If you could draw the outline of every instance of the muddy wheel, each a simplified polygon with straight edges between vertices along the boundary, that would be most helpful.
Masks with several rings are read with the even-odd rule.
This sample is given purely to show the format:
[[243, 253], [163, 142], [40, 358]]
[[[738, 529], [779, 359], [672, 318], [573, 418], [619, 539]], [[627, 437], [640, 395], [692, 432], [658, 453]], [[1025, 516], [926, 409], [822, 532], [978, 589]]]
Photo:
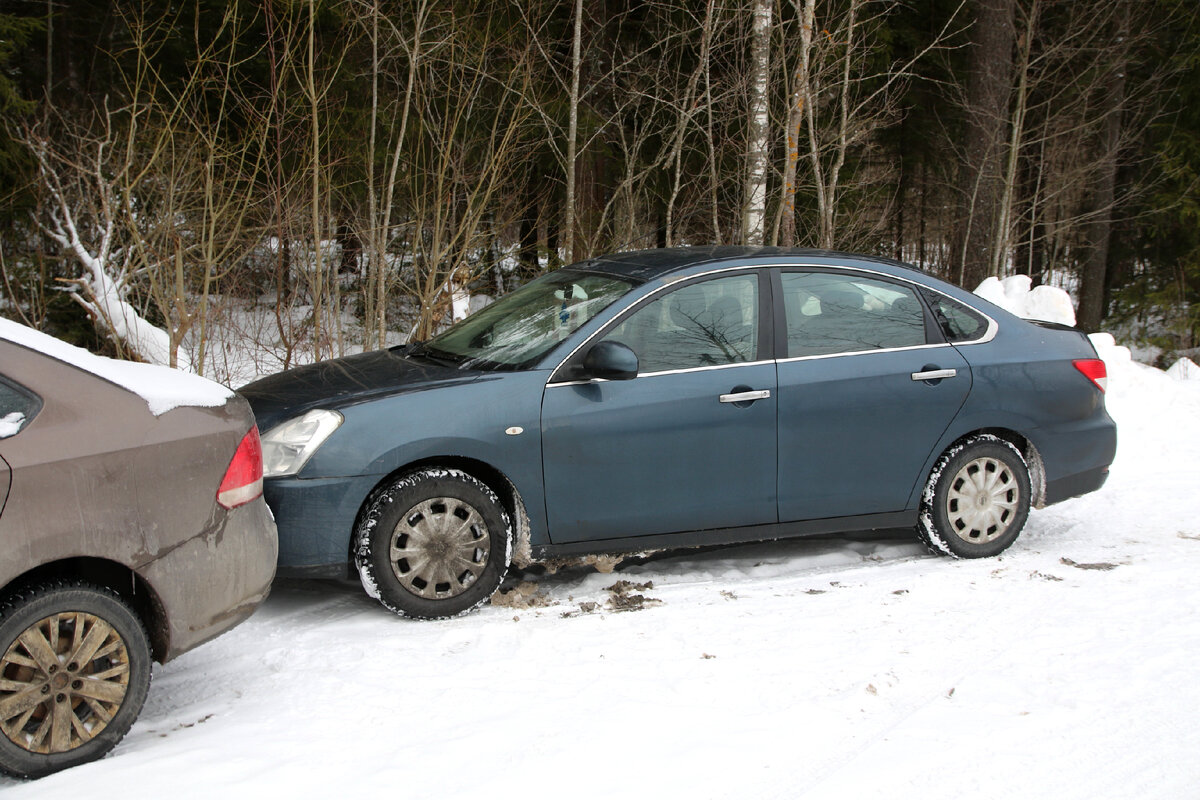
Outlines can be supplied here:
[[1016, 540], [1027, 519], [1031, 495], [1029, 474], [1025, 461], [1015, 446], [995, 436], [981, 435], [954, 446], [939, 460], [923, 493], [918, 531], [921, 538], [933, 551], [961, 558], [991, 557], [1002, 552]]
[[84, 583], [59, 583], [36, 586], [9, 596], [0, 611], [0, 770], [17, 777], [35, 778], [102, 757], [127, 733], [141, 709], [150, 683], [151, 657], [148, 639], [141, 621], [119, 597], [107, 589]]
[[377, 492], [371, 500], [356, 533], [356, 565], [365, 589], [395, 613], [422, 619], [446, 618], [467, 612], [488, 599], [500, 584], [511, 558], [512, 526], [508, 515], [495, 493], [483, 483], [458, 469], [428, 468], [404, 476]]

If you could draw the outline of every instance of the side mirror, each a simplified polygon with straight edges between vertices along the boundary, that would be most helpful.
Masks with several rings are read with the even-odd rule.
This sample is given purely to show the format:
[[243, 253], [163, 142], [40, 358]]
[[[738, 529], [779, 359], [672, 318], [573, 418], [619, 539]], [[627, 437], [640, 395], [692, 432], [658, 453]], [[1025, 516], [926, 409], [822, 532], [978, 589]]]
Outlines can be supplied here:
[[590, 348], [583, 360], [582, 365], [587, 378], [597, 378], [609, 380], [628, 380], [636, 377], [638, 373], [638, 358], [632, 349], [621, 343], [613, 341], [601, 341]]

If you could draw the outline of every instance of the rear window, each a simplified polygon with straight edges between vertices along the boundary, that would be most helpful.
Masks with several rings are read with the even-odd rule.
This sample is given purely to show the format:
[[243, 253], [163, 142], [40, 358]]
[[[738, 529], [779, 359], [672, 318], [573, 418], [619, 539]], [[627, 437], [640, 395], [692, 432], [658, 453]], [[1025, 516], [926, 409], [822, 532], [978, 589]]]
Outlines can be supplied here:
[[977, 312], [943, 295], [929, 292], [926, 296], [945, 337], [950, 342], [954, 343], [970, 341], [982, 337], [986, 332], [988, 325], [987, 319]]
[[0, 439], [7, 438], [20, 432], [36, 414], [41, 406], [41, 399], [30, 392], [0, 375]]

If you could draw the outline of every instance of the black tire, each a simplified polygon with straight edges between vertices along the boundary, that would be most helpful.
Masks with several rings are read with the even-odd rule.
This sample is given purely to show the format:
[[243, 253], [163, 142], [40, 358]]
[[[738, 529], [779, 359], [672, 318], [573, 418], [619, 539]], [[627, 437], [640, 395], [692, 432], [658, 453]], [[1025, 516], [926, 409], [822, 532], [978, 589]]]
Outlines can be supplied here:
[[510, 518], [496, 494], [483, 483], [458, 469], [426, 468], [402, 476], [373, 495], [357, 529], [355, 539], [355, 561], [365, 590], [396, 614], [422, 619], [447, 618], [468, 612], [488, 599], [501, 583], [510, 561], [513, 535]]
[[[141, 620], [115, 593], [103, 587], [81, 582], [57, 582], [32, 586], [9, 595], [0, 607], [0, 677], [5, 681], [0, 689], [0, 771], [20, 778], [36, 778], [103, 757], [124, 737], [140, 713], [149, 687], [152, 661], [148, 638]], [[82, 648], [93, 650], [79, 661], [71, 660]]]
[[995, 556], [1007, 549], [1018, 537], [1028, 517], [1031, 493], [1028, 467], [1021, 453], [1012, 443], [992, 435], [980, 435], [954, 445], [938, 461], [923, 492], [918, 527], [918, 536], [933, 552], [959, 558], [978, 558]]

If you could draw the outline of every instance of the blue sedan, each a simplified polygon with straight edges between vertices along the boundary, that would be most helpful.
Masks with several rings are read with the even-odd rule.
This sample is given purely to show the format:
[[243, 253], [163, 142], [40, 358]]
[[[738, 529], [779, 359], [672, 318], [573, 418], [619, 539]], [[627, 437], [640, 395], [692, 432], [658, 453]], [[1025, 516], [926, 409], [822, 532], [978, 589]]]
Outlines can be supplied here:
[[264, 431], [265, 495], [279, 524], [279, 574], [343, 577], [356, 571], [367, 591], [396, 613], [436, 619], [468, 611], [492, 595], [510, 563], [571, 554], [627, 552], [911, 526], [932, 551], [965, 558], [997, 555], [1017, 539], [1030, 509], [1099, 489], [1115, 456], [1116, 430], [1104, 407], [1105, 368], [1085, 335], [1069, 327], [1021, 320], [980, 298], [896, 261], [822, 251], [713, 247], [623, 253], [584, 261], [536, 279], [428, 341], [319, 363], [265, 378], [242, 388]]

